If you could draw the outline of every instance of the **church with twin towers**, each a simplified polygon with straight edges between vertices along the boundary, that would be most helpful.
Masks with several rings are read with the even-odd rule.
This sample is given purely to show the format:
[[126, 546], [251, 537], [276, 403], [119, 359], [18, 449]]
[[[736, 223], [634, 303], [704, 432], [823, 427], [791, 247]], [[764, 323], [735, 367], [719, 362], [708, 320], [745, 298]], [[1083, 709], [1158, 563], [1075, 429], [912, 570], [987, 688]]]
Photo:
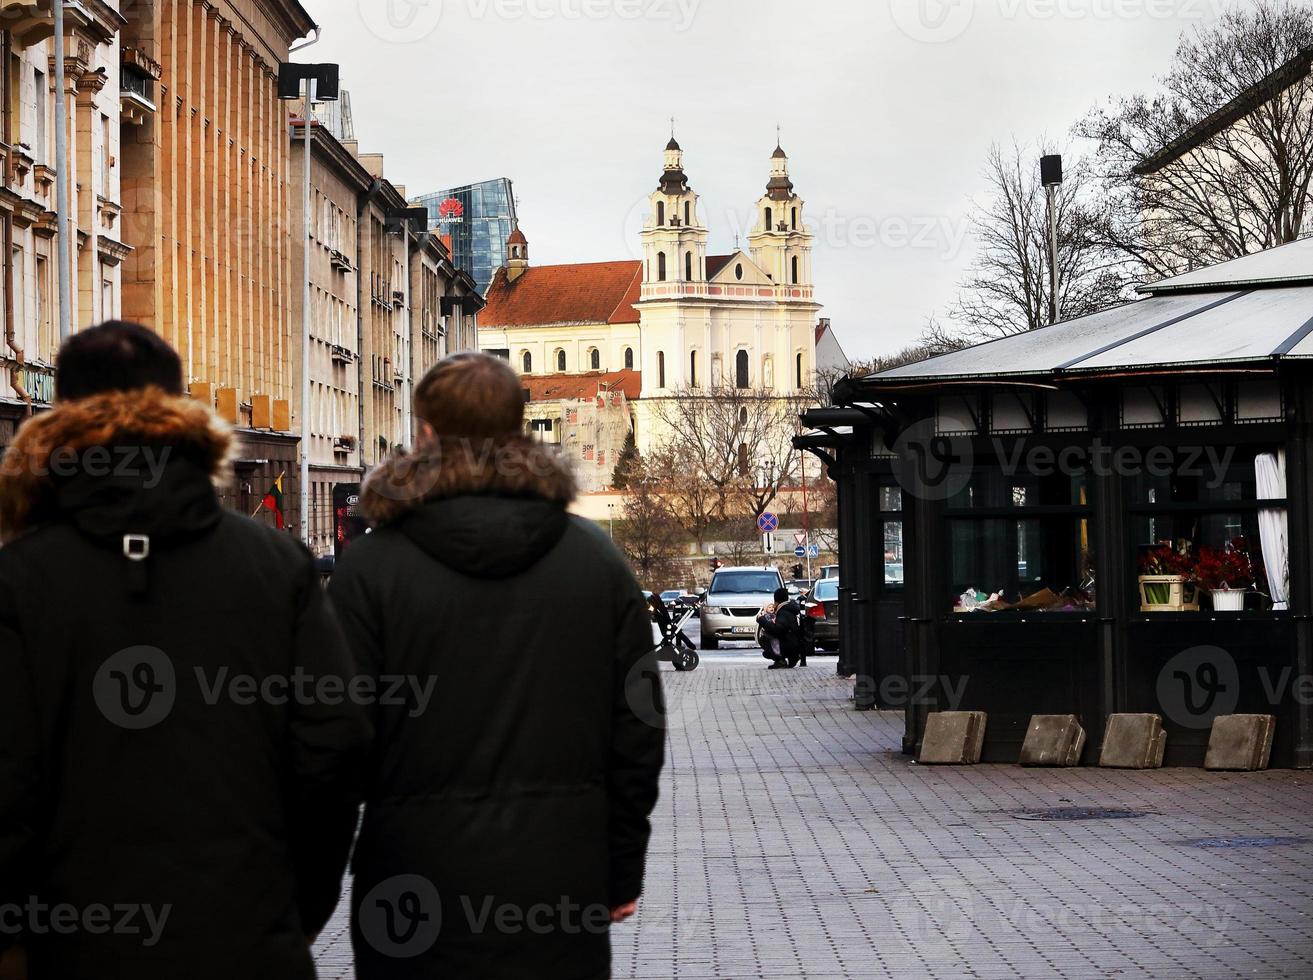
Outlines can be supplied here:
[[685, 167], [684, 151], [673, 136], [665, 149], [662, 173], [650, 197], [641, 235], [641, 259], [538, 266], [532, 264], [528, 237], [517, 227], [507, 241], [507, 264], [497, 271], [487, 291], [487, 307], [480, 316], [480, 348], [507, 357], [524, 378], [533, 425], [547, 441], [566, 443], [569, 412], [552, 408], [574, 401], [625, 405], [641, 452], [673, 438], [664, 431], [654, 404], [677, 393], [727, 386], [793, 395], [813, 385], [820, 320], [812, 279], [813, 237], [805, 225], [805, 204], [792, 183], [786, 151], [776, 145], [746, 247], [711, 255], [705, 215]]

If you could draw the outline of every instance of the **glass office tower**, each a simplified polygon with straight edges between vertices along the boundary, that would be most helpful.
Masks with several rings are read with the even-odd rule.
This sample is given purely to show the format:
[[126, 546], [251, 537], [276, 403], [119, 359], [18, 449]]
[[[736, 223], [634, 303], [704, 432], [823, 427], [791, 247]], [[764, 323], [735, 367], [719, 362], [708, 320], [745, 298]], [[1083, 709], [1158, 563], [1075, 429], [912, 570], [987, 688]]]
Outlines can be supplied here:
[[481, 294], [485, 294], [495, 273], [506, 262], [506, 241], [515, 225], [516, 215], [512, 181], [508, 178], [499, 178], [416, 197], [411, 204], [428, 208], [431, 230], [438, 234], [451, 236], [454, 263], [473, 277]]

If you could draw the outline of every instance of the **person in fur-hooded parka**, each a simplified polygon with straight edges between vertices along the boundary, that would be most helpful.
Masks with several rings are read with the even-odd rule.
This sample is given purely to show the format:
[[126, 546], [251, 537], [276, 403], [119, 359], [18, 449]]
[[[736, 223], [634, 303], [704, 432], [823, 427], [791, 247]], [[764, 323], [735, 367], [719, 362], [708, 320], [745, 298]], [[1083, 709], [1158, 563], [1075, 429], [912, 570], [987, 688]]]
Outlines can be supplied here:
[[151, 980], [314, 977], [308, 938], [324, 927], [336, 904], [355, 824], [368, 732], [362, 708], [296, 693], [282, 683], [298, 676], [347, 678], [352, 664], [307, 552], [291, 539], [221, 508], [213, 482], [227, 476], [230, 434], [207, 407], [183, 396], [177, 354], [143, 326], [111, 324], [76, 334], [60, 352], [56, 407], [24, 424], [0, 466], [0, 711], [0, 953], [12, 965], [24, 949], [31, 979]]
[[568, 465], [554, 450], [522, 435], [524, 398], [511, 367], [487, 355], [463, 354], [443, 360], [417, 387], [414, 409], [424, 423], [417, 452], [394, 456], [369, 476], [361, 503], [376, 529], [350, 546], [329, 588], [364, 674], [423, 678], [429, 699], [381, 706], [375, 712], [376, 745], [361, 832], [354, 858], [353, 935], [359, 979], [516, 978], [591, 980], [610, 976], [609, 927], [635, 913], [664, 751], [664, 710], [650, 618], [638, 585], [615, 547], [594, 523], [567, 514], [576, 486]]

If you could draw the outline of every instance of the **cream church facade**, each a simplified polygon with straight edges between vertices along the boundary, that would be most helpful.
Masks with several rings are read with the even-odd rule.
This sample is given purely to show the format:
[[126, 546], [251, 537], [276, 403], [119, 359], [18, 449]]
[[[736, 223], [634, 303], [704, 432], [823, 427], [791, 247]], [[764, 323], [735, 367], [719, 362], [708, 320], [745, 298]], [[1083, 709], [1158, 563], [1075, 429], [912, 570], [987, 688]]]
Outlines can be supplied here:
[[480, 324], [480, 348], [506, 356], [525, 376], [574, 375], [582, 384], [596, 374], [599, 397], [616, 384], [616, 375], [638, 388], [639, 396], [630, 401], [640, 451], [674, 438], [661, 424], [656, 403], [681, 391], [728, 385], [792, 395], [811, 387], [816, 365], [816, 327], [821, 306], [815, 301], [812, 274], [813, 237], [804, 224], [804, 202], [793, 189], [786, 153], [778, 146], [771, 158], [768, 184], [756, 207], [755, 223], [746, 249], [712, 256], [698, 196], [685, 175], [683, 152], [673, 137], [666, 147], [663, 174], [651, 197], [642, 233], [642, 260], [545, 266], [531, 266], [527, 238], [517, 229], [508, 241], [508, 264], [494, 276]]

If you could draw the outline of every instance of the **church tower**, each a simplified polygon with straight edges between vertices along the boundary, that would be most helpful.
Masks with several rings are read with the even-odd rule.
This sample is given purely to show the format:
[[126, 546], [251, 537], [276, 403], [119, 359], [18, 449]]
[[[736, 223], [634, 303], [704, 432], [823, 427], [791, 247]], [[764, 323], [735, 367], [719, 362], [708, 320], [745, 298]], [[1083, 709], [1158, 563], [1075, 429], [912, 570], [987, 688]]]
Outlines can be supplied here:
[[506, 247], [506, 254], [507, 282], [512, 283], [519, 279], [528, 269], [529, 265], [528, 256], [528, 244], [527, 239], [520, 229], [517, 223], [507, 240]]
[[795, 192], [789, 173], [788, 156], [778, 144], [771, 158], [771, 171], [765, 195], [757, 202], [757, 220], [749, 241], [752, 259], [770, 275], [777, 285], [797, 285], [810, 286], [812, 282], [812, 248], [814, 237], [806, 228], [804, 222], [804, 202]]
[[706, 282], [705, 267], [708, 230], [702, 225], [698, 211], [698, 196], [691, 188], [683, 168], [683, 152], [673, 135], [665, 149], [664, 169], [657, 188], [649, 197], [650, 208], [641, 237], [644, 256], [644, 285], [664, 294], [684, 291], [678, 284]]

